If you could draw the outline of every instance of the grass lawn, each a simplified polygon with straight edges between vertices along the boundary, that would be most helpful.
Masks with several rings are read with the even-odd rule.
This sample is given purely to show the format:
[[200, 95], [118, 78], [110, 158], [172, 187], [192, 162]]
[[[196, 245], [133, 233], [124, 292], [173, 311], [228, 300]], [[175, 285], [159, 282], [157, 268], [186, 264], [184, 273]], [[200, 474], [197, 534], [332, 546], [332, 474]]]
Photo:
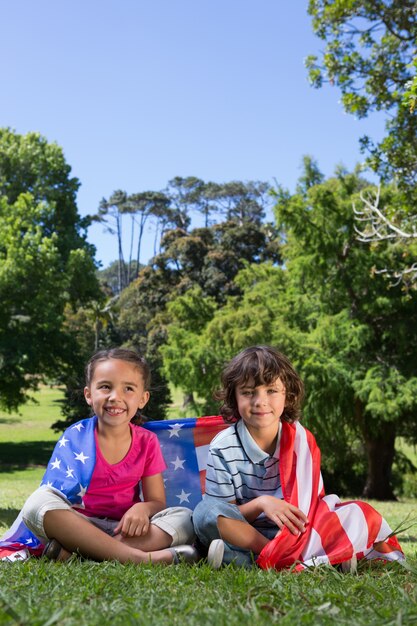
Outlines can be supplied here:
[[[366, 567], [356, 575], [342, 574], [328, 566], [299, 574], [269, 571], [236, 569], [232, 566], [214, 572], [204, 563], [191, 567], [183, 565], [173, 567], [121, 565], [117, 563], [96, 563], [74, 557], [69, 563], [58, 563], [32, 559], [22, 563], [11, 564], [0, 562], [0, 625], [45, 626], [56, 624], [67, 626], [120, 624], [161, 625], [211, 625], [216, 626], [269, 625], [274, 622], [284, 626], [326, 624], [385, 625], [417, 624], [417, 525], [400, 535], [400, 539], [411, 569], [406, 569], [397, 564]], [[59, 406], [60, 391], [56, 389], [43, 388], [41, 393], [36, 395], [41, 404], [24, 407], [20, 416], [10, 416], [0, 413], [0, 535], [13, 521], [27, 495], [38, 485], [57, 436], [48, 426], [60, 417]], [[417, 502], [412, 499], [394, 503], [372, 502], [394, 528], [409, 516], [417, 520]]]

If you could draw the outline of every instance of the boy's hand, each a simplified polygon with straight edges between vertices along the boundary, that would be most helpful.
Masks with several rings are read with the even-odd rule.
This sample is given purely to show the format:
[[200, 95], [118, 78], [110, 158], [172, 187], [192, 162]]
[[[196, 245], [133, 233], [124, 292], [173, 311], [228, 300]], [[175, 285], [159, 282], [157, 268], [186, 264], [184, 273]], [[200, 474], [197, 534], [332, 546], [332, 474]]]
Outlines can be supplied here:
[[273, 496], [261, 496], [262, 506], [263, 511], [267, 517], [275, 523], [281, 530], [286, 526], [292, 534], [297, 535], [306, 531], [305, 527], [308, 522], [306, 515], [299, 509], [293, 505]]
[[119, 533], [124, 537], [130, 537], [147, 535], [150, 525], [150, 520], [145, 510], [144, 503], [137, 503], [130, 508], [123, 516], [114, 531], [114, 535]]

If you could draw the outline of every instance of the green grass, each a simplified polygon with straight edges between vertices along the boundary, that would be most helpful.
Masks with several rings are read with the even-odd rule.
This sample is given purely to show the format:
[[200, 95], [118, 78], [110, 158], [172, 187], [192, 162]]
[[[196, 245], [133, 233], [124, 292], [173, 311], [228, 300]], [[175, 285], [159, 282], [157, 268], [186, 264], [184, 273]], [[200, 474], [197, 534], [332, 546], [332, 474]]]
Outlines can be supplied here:
[[[212, 572], [205, 563], [192, 567], [182, 565], [173, 567], [121, 565], [117, 563], [96, 563], [74, 557], [69, 563], [54, 563], [41, 559], [11, 564], [0, 562], [0, 625], [45, 626], [56, 624], [67, 626], [97, 626], [134, 624], [158, 626], [168, 625], [261, 626], [279, 622], [281, 626], [350, 624], [379, 625], [417, 624], [417, 525], [401, 534], [400, 540], [412, 570], [408, 570], [397, 564], [386, 566], [375, 564], [356, 575], [345, 575], [328, 566], [301, 573], [237, 569], [231, 566]], [[10, 448], [13, 452], [0, 459], [0, 534], [11, 524], [25, 499], [39, 483], [44, 469], [37, 463], [52, 447], [58, 436], [49, 427], [60, 415], [58, 401], [62, 393], [56, 389], [43, 388], [36, 396], [41, 404], [24, 407], [20, 416], [0, 415], [0, 454]], [[417, 500], [405, 499], [394, 503], [372, 502], [394, 529], [408, 517], [417, 518]]]

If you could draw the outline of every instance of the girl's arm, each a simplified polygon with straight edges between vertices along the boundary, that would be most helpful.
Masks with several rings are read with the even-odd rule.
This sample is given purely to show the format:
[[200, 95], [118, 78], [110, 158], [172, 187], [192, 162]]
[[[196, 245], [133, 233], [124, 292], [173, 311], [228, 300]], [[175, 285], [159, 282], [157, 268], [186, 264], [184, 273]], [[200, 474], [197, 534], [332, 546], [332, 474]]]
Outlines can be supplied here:
[[141, 536], [146, 535], [149, 529], [151, 517], [166, 507], [166, 501], [164, 485], [162, 473], [142, 478], [142, 489], [144, 501], [134, 505], [125, 513], [114, 531], [115, 534], [121, 533], [125, 537]]

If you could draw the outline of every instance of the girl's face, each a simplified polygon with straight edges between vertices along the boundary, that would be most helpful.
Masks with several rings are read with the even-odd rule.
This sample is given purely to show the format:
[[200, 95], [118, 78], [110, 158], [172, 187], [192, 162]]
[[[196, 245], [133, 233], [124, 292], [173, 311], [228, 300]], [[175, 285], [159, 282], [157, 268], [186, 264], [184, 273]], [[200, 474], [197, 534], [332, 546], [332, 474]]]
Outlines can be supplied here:
[[253, 381], [249, 381], [236, 389], [236, 400], [239, 413], [245, 424], [250, 432], [259, 434], [267, 429], [273, 430], [278, 428], [280, 419], [285, 407], [285, 388], [279, 377], [269, 384], [261, 385], [255, 387]]
[[99, 420], [113, 426], [124, 424], [128, 424], [137, 411], [145, 406], [149, 399], [149, 392], [144, 389], [144, 381], [141, 371], [133, 364], [126, 361], [111, 358], [104, 361], [100, 361], [96, 364], [90, 386], [86, 386], [84, 390], [85, 399], [93, 409]]

